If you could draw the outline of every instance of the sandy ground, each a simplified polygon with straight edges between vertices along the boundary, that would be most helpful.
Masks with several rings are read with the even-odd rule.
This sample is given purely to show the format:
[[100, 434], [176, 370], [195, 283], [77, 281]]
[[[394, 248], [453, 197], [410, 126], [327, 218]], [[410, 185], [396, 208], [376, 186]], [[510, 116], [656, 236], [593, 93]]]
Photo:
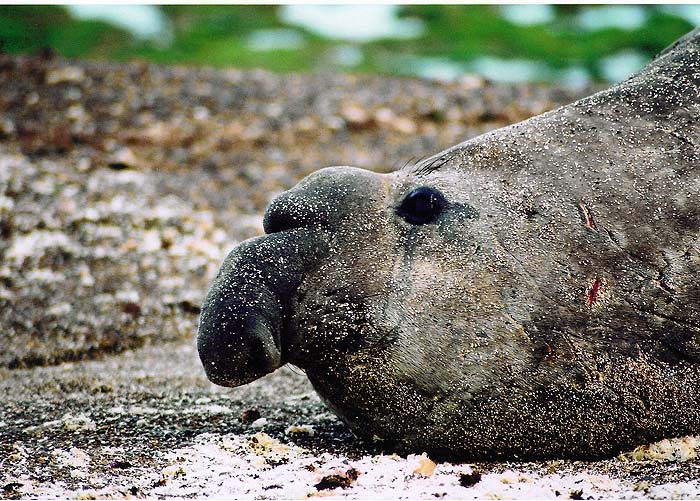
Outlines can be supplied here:
[[526, 463], [435, 464], [423, 454], [401, 457], [355, 440], [348, 430], [324, 407], [303, 375], [287, 367], [257, 382], [232, 390], [211, 385], [202, 374], [193, 343], [171, 342], [93, 361], [72, 362], [56, 366], [3, 371], [0, 391], [6, 396], [3, 411], [2, 492], [5, 497], [82, 498], [128, 497], [303, 498], [310, 496], [364, 498], [558, 498], [588, 499], [611, 498], [697, 498], [700, 494], [700, 465], [694, 458], [697, 442], [666, 444], [656, 460], [649, 451], [640, 460], [625, 456], [592, 463], [565, 461]]
[[472, 77], [451, 85], [408, 79], [314, 75], [294, 75], [62, 61], [46, 55], [28, 58], [0, 57], [0, 326], [4, 342], [0, 360], [0, 495], [6, 498], [184, 497], [303, 498], [310, 496], [365, 498], [700, 498], [700, 461], [696, 460], [697, 439], [677, 440], [597, 463], [557, 461], [535, 463], [437, 464], [422, 454], [400, 458], [376, 444], [359, 442], [321, 403], [303, 374], [289, 367], [239, 389], [218, 388], [207, 381], [197, 359], [194, 338], [200, 302], [223, 257], [237, 242], [261, 232], [262, 213], [269, 200], [317, 168], [346, 163], [385, 172], [485, 131], [535, 115], [588, 93], [533, 86], [496, 86]]

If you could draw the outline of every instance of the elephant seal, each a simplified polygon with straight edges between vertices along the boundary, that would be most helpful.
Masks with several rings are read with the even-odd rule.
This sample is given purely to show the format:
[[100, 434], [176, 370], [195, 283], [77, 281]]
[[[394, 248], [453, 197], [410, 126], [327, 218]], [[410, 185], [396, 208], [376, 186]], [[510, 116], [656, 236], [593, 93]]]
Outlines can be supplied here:
[[414, 166], [384, 175], [350, 167], [331, 167], [312, 174], [270, 203], [264, 221], [266, 235], [243, 242], [229, 254], [204, 301], [198, 334], [198, 351], [210, 381], [232, 387], [250, 382], [289, 362], [302, 368], [324, 401], [361, 437], [379, 437], [400, 450], [466, 459], [600, 458], [646, 442], [700, 431], [700, 36], [696, 29], [660, 54], [651, 64], [619, 85], [553, 111], [464, 142]]

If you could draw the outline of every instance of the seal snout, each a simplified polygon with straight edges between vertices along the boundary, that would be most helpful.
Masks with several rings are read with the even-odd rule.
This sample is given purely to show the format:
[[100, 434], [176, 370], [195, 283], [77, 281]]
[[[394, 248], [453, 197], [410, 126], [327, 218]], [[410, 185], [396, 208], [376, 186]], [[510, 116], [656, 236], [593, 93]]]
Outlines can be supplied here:
[[203, 303], [198, 331], [197, 342], [199, 355], [208, 377], [214, 383], [225, 386], [238, 386], [255, 380], [286, 364], [285, 354], [288, 350], [289, 336], [285, 324], [287, 306], [302, 280], [305, 270], [325, 252], [326, 246], [321, 234], [304, 228], [291, 230], [255, 238], [242, 243], [227, 256]]
[[265, 306], [265, 302], [256, 301], [259, 309], [251, 308], [242, 298], [234, 298], [219, 305], [207, 305], [201, 318], [198, 339], [198, 349], [206, 374], [211, 381], [222, 386], [237, 386], [254, 380], [273, 371], [282, 365], [281, 347], [279, 330], [266, 319], [273, 311], [272, 305]]
[[305, 274], [318, 265], [319, 261], [329, 253], [329, 235], [336, 230], [340, 220], [356, 211], [358, 195], [366, 195], [378, 175], [359, 169], [346, 167], [325, 168], [309, 176], [292, 189], [278, 196], [270, 205], [264, 217], [264, 228], [266, 235], [243, 242], [227, 256], [203, 303], [198, 332], [198, 351], [208, 377], [212, 382], [225, 386], [238, 386], [252, 381], [273, 371], [294, 358], [298, 334], [289, 319], [295, 314], [290, 309]]
[[237, 386], [254, 380], [282, 366], [282, 327], [283, 305], [281, 297], [287, 285], [272, 279], [270, 269], [266, 273], [262, 266], [271, 260], [275, 251], [280, 247], [277, 242], [257, 242], [262, 239], [254, 239], [243, 243], [229, 254], [204, 301], [199, 324], [197, 344], [200, 357], [208, 377], [212, 382], [225, 386]]

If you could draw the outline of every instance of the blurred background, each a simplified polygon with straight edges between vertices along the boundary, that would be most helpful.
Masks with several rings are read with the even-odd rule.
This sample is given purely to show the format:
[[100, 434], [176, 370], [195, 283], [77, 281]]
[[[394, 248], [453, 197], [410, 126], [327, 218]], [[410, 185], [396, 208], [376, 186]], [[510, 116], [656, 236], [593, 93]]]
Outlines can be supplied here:
[[570, 87], [617, 82], [637, 70], [657, 52], [700, 23], [700, 5], [527, 5], [402, 5], [162, 6], [145, 5], [0, 6], [0, 49], [8, 54], [33, 53], [48, 48], [65, 57], [116, 60], [140, 60], [166, 64], [202, 65], [219, 67], [262, 68], [278, 72], [333, 71], [416, 76], [445, 81], [459, 80], [463, 75], [477, 73], [495, 82], [551, 82]]

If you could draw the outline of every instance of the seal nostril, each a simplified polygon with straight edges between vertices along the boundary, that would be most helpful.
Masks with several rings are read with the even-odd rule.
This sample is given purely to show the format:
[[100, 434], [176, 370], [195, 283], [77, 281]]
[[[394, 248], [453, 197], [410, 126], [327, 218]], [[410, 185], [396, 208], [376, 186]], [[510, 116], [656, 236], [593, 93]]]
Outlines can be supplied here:
[[302, 226], [301, 221], [300, 221], [292, 215], [286, 212], [273, 210], [274, 208], [274, 202], [265, 214], [263, 222], [263, 226], [265, 233], [269, 234], [276, 233]]
[[269, 206], [264, 216], [263, 225], [264, 231], [268, 234], [277, 233], [297, 228], [307, 227], [324, 223], [326, 219], [326, 209], [328, 202], [327, 200], [318, 201], [307, 195], [290, 192], [286, 192], [274, 199]]
[[295, 218], [292, 216], [286, 194], [282, 194], [271, 202], [264, 215], [263, 226], [265, 233], [270, 234], [281, 232], [293, 228], [297, 226]]
[[270, 349], [268, 349], [260, 338], [254, 338], [249, 348], [249, 369], [251, 373], [259, 375], [268, 373], [280, 366], [279, 353], [271, 353]]

